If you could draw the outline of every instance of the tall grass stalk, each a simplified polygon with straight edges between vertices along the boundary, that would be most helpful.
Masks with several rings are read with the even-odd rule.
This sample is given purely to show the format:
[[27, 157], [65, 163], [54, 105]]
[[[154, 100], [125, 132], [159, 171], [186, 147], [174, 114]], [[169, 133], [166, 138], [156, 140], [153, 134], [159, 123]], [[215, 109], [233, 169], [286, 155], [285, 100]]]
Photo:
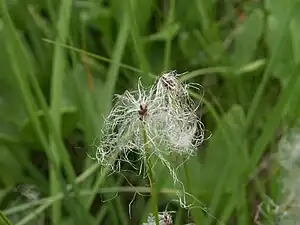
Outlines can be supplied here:
[[[60, 134], [61, 118], [62, 94], [63, 86], [64, 70], [66, 65], [65, 54], [64, 56], [65, 50], [58, 46], [55, 46], [53, 58], [53, 67], [51, 85], [51, 94], [50, 113], [53, 119], [54, 126]], [[69, 31], [68, 27], [71, 16], [71, 11], [72, 1], [67, 0], [62, 2], [60, 6], [59, 14], [59, 18], [57, 22], [57, 34], [56, 41], [59, 42], [65, 43], [68, 36]], [[60, 192], [60, 186], [58, 182], [59, 176], [53, 167], [53, 165], [49, 164], [50, 172], [50, 192], [53, 196]], [[60, 224], [62, 202], [58, 202], [53, 205], [52, 214], [53, 224]], [[49, 139], [50, 147], [54, 154], [54, 159], [57, 165], [60, 166], [61, 162], [59, 155], [57, 151], [58, 145], [54, 139], [52, 133], [49, 133]]]
[[[193, 195], [192, 187], [191, 185], [191, 181], [189, 173], [188, 167], [186, 162], [183, 162], [184, 168], [184, 173], [186, 178], [186, 182], [187, 190], [189, 193]], [[194, 219], [194, 224], [196, 225], [200, 225], [199, 221], [198, 220], [197, 216], [195, 212], [196, 211], [192, 209], [191, 212], [192, 215]]]
[[144, 123], [143, 125], [143, 137], [145, 149], [145, 158], [148, 176], [151, 192], [152, 201], [153, 207], [153, 213], [155, 217], [155, 219], [156, 225], [159, 225], [158, 203], [157, 198], [157, 191], [156, 184], [154, 178], [152, 169], [153, 167], [151, 161], [150, 154], [151, 156], [150, 151], [151, 151], [148, 143], [148, 138], [146, 130], [144, 127]]

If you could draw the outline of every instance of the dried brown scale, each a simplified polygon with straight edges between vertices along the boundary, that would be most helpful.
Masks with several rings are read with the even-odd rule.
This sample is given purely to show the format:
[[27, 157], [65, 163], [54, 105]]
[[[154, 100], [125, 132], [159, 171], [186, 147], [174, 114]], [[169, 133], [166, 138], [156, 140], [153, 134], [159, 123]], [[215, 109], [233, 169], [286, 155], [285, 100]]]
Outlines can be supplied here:
[[139, 112], [140, 120], [143, 121], [144, 121], [147, 114], [148, 109], [147, 108], [147, 104], [142, 104], [141, 103]]

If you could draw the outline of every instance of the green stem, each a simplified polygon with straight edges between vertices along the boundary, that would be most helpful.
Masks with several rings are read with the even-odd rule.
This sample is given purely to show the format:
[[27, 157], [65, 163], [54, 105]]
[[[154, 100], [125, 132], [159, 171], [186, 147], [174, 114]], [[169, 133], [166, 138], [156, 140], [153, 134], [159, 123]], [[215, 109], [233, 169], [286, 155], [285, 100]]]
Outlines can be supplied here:
[[152, 169], [152, 165], [150, 157], [150, 148], [148, 142], [148, 138], [147, 133], [144, 127], [144, 123], [143, 125], [143, 136], [145, 148], [146, 165], [147, 169], [148, 177], [151, 191], [151, 195], [153, 203], [153, 213], [155, 217], [155, 221], [156, 225], [159, 225], [159, 221], [158, 206], [157, 195], [157, 191], [155, 182]]
[[[187, 187], [187, 191], [191, 194], [193, 194], [191, 187], [191, 182], [188, 170], [187, 164], [188, 163], [184, 162], [184, 171], [186, 179]], [[199, 222], [196, 215], [198, 214], [192, 209], [191, 208], [191, 213], [194, 219], [194, 221], [195, 225], [199, 225]]]

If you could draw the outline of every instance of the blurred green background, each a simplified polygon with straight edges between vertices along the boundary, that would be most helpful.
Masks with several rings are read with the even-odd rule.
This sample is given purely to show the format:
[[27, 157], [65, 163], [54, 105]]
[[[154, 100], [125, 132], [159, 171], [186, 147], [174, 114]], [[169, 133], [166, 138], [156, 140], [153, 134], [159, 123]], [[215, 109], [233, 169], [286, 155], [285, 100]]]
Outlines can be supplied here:
[[[206, 128], [212, 135], [203, 145], [196, 156], [188, 161], [190, 182], [187, 187], [197, 200], [191, 210], [180, 208], [175, 196], [171, 179], [167, 179], [164, 167], [155, 174], [160, 187], [159, 210], [173, 210], [174, 224], [186, 224], [194, 221], [198, 224], [234, 224], [241, 225], [254, 224], [259, 204], [268, 196], [275, 200], [280, 197], [279, 174], [276, 164], [272, 163], [278, 140], [286, 128], [296, 124], [299, 116], [300, 84], [300, 27], [299, 0], [104, 0], [1, 0], [0, 41], [0, 209], [13, 224], [54, 225], [80, 224], [90, 225], [94, 224], [125, 225], [142, 224], [150, 213], [147, 180], [131, 174], [108, 176], [109, 171], [93, 160], [103, 121], [112, 106], [113, 95], [135, 87], [139, 76], [145, 86], [150, 85], [158, 74], [172, 70], [182, 73], [181, 80], [202, 84], [204, 92], [192, 92], [191, 96], [203, 105], [199, 111]], [[264, 224], [276, 224], [269, 220]], [[259, 216], [261, 222], [266, 218]]]

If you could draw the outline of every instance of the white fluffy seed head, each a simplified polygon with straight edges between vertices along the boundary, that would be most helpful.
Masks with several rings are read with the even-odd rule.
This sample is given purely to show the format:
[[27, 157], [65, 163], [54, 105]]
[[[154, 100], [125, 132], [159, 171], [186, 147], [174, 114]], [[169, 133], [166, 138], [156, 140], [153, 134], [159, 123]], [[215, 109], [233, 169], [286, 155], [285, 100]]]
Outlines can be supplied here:
[[[109, 166], [113, 172], [119, 172], [123, 162], [127, 163], [140, 174], [144, 172], [147, 177], [146, 171], [142, 170], [146, 157], [145, 146], [147, 145], [151, 152], [150, 157], [155, 156], [168, 170], [175, 184], [179, 185], [184, 189], [183, 183], [179, 181], [176, 171], [178, 169], [172, 165], [169, 155], [179, 154], [185, 156], [186, 159], [195, 153], [197, 149], [202, 143], [204, 139], [204, 132], [203, 125], [200, 120], [196, 115], [197, 106], [188, 95], [188, 91], [189, 85], [182, 83], [175, 72], [171, 72], [162, 75], [152, 87], [144, 88], [139, 80], [137, 90], [133, 91], [127, 91], [122, 95], [116, 95], [116, 102], [109, 115], [105, 120], [100, 144], [97, 148], [96, 157], [100, 164], [104, 166]], [[132, 153], [138, 157], [134, 163], [129, 156]], [[147, 143], [145, 143], [144, 134], [147, 136]], [[180, 201], [183, 202], [181, 198], [185, 199], [185, 196], [180, 196]], [[141, 166], [136, 166], [138, 161]]]
[[[168, 169], [175, 186], [179, 185], [182, 190], [178, 195], [180, 204], [186, 208], [186, 198], [183, 183], [178, 179], [177, 174], [178, 165], [174, 166], [170, 159], [170, 155], [177, 154], [184, 156], [186, 160], [195, 153], [197, 149], [202, 143], [204, 139], [204, 133], [203, 124], [195, 113], [198, 107], [188, 95], [188, 89], [191, 85], [185, 84], [179, 80], [175, 71], [170, 73], [166, 73], [159, 77], [154, 85], [144, 89], [139, 79], [137, 90], [133, 91], [126, 91], [121, 95], [117, 95], [115, 99], [115, 104], [105, 121], [100, 140], [100, 145], [97, 147], [96, 158], [100, 164], [106, 167], [110, 167], [112, 172], [120, 172], [123, 162], [127, 163], [140, 174], [144, 172], [147, 177], [143, 165], [146, 158], [146, 147], [151, 151], [150, 157], [155, 156], [155, 163], [158, 160]], [[160, 214], [160, 219], [164, 218], [161, 223], [166, 225], [171, 224], [172, 218], [167, 216], [169, 214]], [[133, 153], [137, 161], [133, 162], [129, 155]], [[150, 217], [147, 224], [151, 224]], [[145, 141], [145, 133], [147, 139]]]
[[281, 167], [281, 180], [283, 189], [282, 190], [282, 199], [279, 205], [280, 211], [282, 213], [285, 215], [279, 225], [296, 224], [300, 224], [300, 213], [299, 215], [300, 207], [300, 146], [300, 131], [295, 129], [291, 129], [286, 135], [284, 135], [279, 144], [278, 161]]

